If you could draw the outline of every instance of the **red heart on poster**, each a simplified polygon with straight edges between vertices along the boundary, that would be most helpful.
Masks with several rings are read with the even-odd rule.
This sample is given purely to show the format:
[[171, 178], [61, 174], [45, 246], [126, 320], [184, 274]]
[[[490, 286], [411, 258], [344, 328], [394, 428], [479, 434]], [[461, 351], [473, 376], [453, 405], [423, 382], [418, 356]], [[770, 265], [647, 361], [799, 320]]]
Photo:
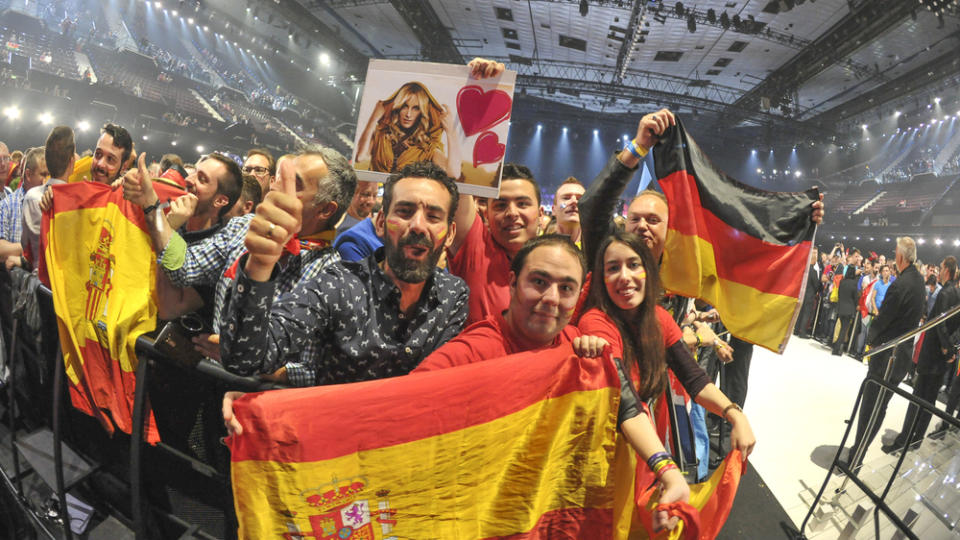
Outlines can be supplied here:
[[488, 129], [510, 117], [512, 102], [510, 95], [501, 90], [493, 90], [485, 92], [480, 86], [471, 85], [461, 88], [457, 97], [457, 108], [461, 127], [467, 137]]
[[473, 166], [476, 168], [479, 164], [488, 163], [494, 163], [499, 161], [505, 156], [505, 145], [499, 142], [498, 135], [492, 131], [488, 131], [483, 133], [478, 137], [473, 149]]

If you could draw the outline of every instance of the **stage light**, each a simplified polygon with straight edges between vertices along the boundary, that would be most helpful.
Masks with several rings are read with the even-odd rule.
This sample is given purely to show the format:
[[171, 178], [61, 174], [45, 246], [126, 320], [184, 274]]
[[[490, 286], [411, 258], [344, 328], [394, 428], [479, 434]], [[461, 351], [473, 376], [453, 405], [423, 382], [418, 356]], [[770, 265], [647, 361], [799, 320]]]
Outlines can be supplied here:
[[623, 134], [625, 135], [622, 135], [622, 139], [626, 141], [629, 138], [627, 134]]
[[777, 169], [773, 169], [772, 173], [775, 175], [777, 174]]
[[596, 136], [598, 136], [599, 133], [597, 129], [594, 129], [593, 131], [593, 135]]
[[942, 239], [938, 238], [936, 238], [934, 242], [935, 244], [935, 245], [939, 246], [942, 245], [943, 242]]
[[88, 121], [84, 120], [79, 122], [78, 121], [77, 127], [79, 131], [83, 132], [87, 131], [90, 127], [90, 123]]
[[147, 141], [148, 139], [148, 135], [143, 135], [142, 138], [142, 140]]
[[204, 152], [204, 148], [202, 145], [198, 145], [196, 148], [196, 150], [198, 153], [202, 153]]
[[568, 130], [568, 129], [565, 125], [562, 129], [563, 133], [566, 134]]
[[187, 19], [188, 24], [193, 25], [194, 23], [194, 19], [191, 17]]
[[860, 237], [858, 236], [854, 239], [856, 239], [856, 241], [860, 241]]
[[19, 119], [21, 113], [20, 109], [16, 106], [9, 106], [5, 108], [4, 107], [3, 112], [4, 116], [11, 120]]
[[177, 141], [172, 141], [171, 144], [173, 146], [177, 146]]
[[802, 175], [801, 171], [797, 170], [799, 171], [795, 171], [794, 176], [797, 178], [801, 177]]
[[158, 9], [161, 7], [161, 2], [157, 1], [154, 2], [154, 7]]
[[251, 12], [251, 8], [249, 7], [247, 7], [246, 9], [246, 13], [247, 11], [248, 13]]
[[960, 239], [956, 239], [953, 241], [953, 245], [956, 247], [960, 247]]
[[923, 238], [919, 238], [917, 242], [920, 246], [921, 245], [925, 244], [925, 239]]
[[538, 123], [537, 126], [536, 125], [538, 131], [542, 130], [543, 125]]
[[38, 120], [44, 125], [48, 125], [53, 123], [53, 118], [52, 113], [46, 112], [39, 115]]
[[757, 168], [756, 170], [757, 174], [762, 174], [763, 172], [764, 171], [760, 168]]
[[328, 53], [325, 52], [320, 54], [319, 59], [322, 65], [327, 66], [330, 64], [330, 57]]
[[751, 152], [751, 154], [756, 154], [757, 152], [757, 150], [756, 149], [752, 149]]
[[895, 111], [894, 115], [895, 117], [899, 117], [901, 115], [901, 111]]
[[203, 29], [205, 32], [208, 31], [208, 27], [209, 26], [205, 25], [204, 24]]
[[886, 238], [885, 239], [886, 242], [890, 242], [892, 240], [889, 238], [890, 237]]
[[940, 97], [936, 97], [934, 100], [934, 101], [936, 104], [940, 104], [941, 100], [941, 98]]
[[176, 10], [172, 10], [171, 13], [174, 17], [178, 16], [178, 11]]
[[866, 124], [862, 124], [861, 127], [864, 131], [865, 130], [868, 128], [868, 125]]

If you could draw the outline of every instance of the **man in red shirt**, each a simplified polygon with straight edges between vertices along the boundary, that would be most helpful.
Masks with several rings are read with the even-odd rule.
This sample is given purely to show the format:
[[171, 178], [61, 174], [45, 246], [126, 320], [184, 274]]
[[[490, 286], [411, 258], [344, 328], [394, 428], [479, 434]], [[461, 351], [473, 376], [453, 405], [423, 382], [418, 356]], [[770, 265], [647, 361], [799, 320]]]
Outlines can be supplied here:
[[501, 357], [517, 353], [543, 350], [573, 343], [578, 353], [585, 357], [598, 356], [607, 342], [593, 338], [581, 338], [579, 330], [568, 323], [577, 303], [586, 270], [586, 264], [582, 254], [565, 235], [544, 235], [529, 242], [511, 259], [508, 280], [509, 307], [504, 313], [496, 312], [473, 324], [424, 359], [414, 371], [425, 371], [439, 369]]
[[463, 279], [470, 289], [468, 324], [480, 321], [491, 315], [499, 314], [510, 302], [509, 281], [511, 260], [527, 241], [537, 236], [542, 210], [540, 206], [540, 190], [530, 170], [525, 166], [508, 163], [503, 168], [499, 197], [489, 201], [486, 213], [486, 226], [480, 217], [472, 196], [461, 196], [455, 221], [457, 233], [447, 252], [450, 272]]

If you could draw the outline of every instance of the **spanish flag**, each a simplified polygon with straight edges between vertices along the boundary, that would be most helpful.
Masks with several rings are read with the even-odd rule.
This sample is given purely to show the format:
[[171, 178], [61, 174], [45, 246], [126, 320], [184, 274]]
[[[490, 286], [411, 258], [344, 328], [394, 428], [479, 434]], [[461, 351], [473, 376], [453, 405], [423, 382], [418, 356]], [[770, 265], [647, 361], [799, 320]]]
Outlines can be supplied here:
[[670, 292], [704, 300], [717, 309], [725, 326], [739, 338], [781, 353], [785, 347], [795, 321], [802, 296], [815, 227], [811, 219], [811, 204], [820, 197], [816, 188], [797, 193], [764, 191], [741, 183], [714, 167], [696, 143], [686, 132], [678, 119], [654, 148], [655, 173], [669, 202], [669, 227], [661, 268], [664, 287]]
[[578, 359], [568, 349], [555, 352], [526, 353], [449, 369], [352, 384], [247, 394], [234, 403], [234, 411], [245, 432], [227, 440], [232, 454], [231, 474], [241, 538], [376, 538], [431, 538], [454, 539], [505, 538], [614, 538], [615, 502], [633, 507], [634, 471], [617, 437], [618, 377], [612, 361]]
[[[45, 258], [58, 324], [58, 329], [71, 398], [74, 407], [98, 419], [110, 434], [115, 426], [127, 433], [131, 432], [136, 369], [135, 342], [140, 335], [155, 328], [157, 307], [155, 295], [156, 259], [141, 209], [122, 198], [122, 190], [113, 190], [107, 185], [89, 182], [54, 185], [53, 209], [44, 215], [43, 234], [46, 239]], [[159, 438], [151, 412], [145, 432], [145, 440], [157, 443]]]

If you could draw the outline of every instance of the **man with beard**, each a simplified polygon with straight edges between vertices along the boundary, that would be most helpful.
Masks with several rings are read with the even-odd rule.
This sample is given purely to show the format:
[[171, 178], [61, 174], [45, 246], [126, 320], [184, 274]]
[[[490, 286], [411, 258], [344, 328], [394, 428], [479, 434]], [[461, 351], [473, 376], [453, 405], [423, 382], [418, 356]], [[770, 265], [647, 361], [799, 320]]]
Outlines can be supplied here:
[[93, 155], [90, 172], [92, 181], [100, 183], [109, 184], [113, 182], [123, 170], [123, 166], [130, 158], [133, 148], [132, 138], [126, 129], [118, 125], [108, 123], [102, 128], [102, 132]]
[[343, 233], [370, 216], [373, 207], [376, 202], [378, 185], [377, 182], [370, 182], [360, 181], [357, 185], [356, 191], [341, 224], [337, 228], [338, 234]]
[[554, 202], [552, 209], [552, 215], [556, 217], [556, 232], [570, 237], [573, 242], [579, 246], [581, 236], [579, 202], [585, 191], [584, 187], [576, 178], [571, 176], [566, 179], [556, 191]]
[[255, 148], [248, 151], [244, 159], [242, 170], [244, 174], [254, 176], [261, 187], [261, 199], [265, 196], [274, 180], [276, 172], [276, 161], [272, 154], [269, 150], [261, 148]]
[[301, 204], [293, 195], [293, 184], [284, 178], [282, 191], [272, 191], [259, 207], [244, 240], [250, 254], [241, 257], [233, 293], [222, 330], [221, 355], [225, 368], [239, 374], [271, 373], [283, 364], [281, 351], [291, 355], [313, 350], [309, 358], [316, 384], [337, 384], [401, 375], [410, 372], [427, 355], [460, 332], [467, 315], [468, 290], [463, 281], [435, 267], [443, 250], [451, 243], [457, 229], [453, 222], [458, 200], [457, 186], [442, 168], [428, 161], [410, 164], [388, 178], [384, 188], [384, 211], [377, 214], [375, 228], [384, 241], [384, 249], [359, 262], [341, 262], [328, 266], [318, 277], [298, 283], [292, 291], [274, 299], [276, 264], [286, 242], [301, 226]]
[[242, 191], [242, 173], [236, 162], [224, 155], [217, 153], [210, 153], [198, 162], [196, 170], [185, 179], [188, 195], [171, 202], [173, 212], [186, 212], [189, 216], [181, 231], [184, 235], [184, 239], [189, 243], [208, 237], [223, 225], [224, 217], [236, 203]]

